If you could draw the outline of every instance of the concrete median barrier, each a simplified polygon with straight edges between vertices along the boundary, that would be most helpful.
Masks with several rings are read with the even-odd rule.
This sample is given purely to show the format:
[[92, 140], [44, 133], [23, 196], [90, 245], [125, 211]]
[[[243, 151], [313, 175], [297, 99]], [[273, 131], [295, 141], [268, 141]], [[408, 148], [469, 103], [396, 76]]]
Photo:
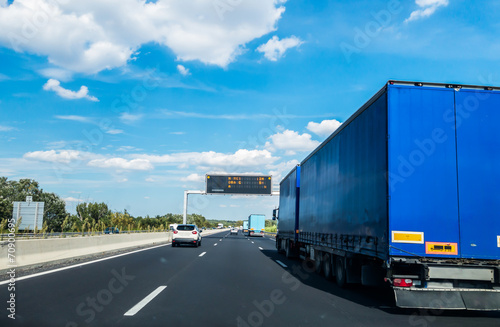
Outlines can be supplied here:
[[13, 247], [8, 240], [1, 242], [0, 251], [0, 270], [8, 268], [11, 265], [23, 266], [64, 259], [73, 258], [86, 255], [116, 250], [125, 248], [172, 241], [171, 240], [171, 232], [152, 232], [154, 233], [118, 234], [95, 236], [74, 237], [43, 239], [21, 240], [15, 240]]

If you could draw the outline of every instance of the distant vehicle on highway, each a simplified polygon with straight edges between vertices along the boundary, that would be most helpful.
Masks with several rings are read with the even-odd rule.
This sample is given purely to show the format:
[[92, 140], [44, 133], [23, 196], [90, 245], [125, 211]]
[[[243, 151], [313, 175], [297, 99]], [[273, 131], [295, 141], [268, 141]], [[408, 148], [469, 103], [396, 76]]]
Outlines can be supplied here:
[[242, 231], [245, 236], [248, 232], [248, 220], [244, 220], [246, 221], [243, 221], [243, 224]]
[[173, 231], [176, 230], [176, 229], [177, 228], [178, 224], [173, 223], [175, 224], [170, 224], [169, 226], [169, 230]]
[[238, 234], [238, 229], [236, 228], [231, 228], [230, 233], [231, 234]]
[[218, 223], [218, 224], [217, 228], [220, 229], [221, 229], [225, 226], [221, 223]]
[[116, 227], [107, 227], [104, 232], [106, 234], [117, 234], [119, 233], [119, 229]]
[[172, 247], [180, 246], [178, 245], [183, 244], [190, 244], [196, 247], [201, 246], [202, 239], [201, 234], [202, 231], [198, 229], [197, 225], [191, 224], [179, 224], [173, 232], [172, 241]]
[[247, 236], [264, 236], [265, 224], [265, 215], [259, 214], [251, 214], [248, 219], [248, 229]]

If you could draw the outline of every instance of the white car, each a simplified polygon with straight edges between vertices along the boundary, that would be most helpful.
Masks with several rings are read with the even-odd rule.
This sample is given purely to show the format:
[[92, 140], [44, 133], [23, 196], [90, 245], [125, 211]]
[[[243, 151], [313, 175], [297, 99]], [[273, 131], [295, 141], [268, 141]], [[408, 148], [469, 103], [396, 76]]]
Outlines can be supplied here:
[[178, 246], [181, 244], [190, 244], [196, 247], [201, 246], [202, 237], [201, 236], [201, 232], [196, 225], [192, 224], [179, 224], [173, 232], [172, 241], [172, 247]]
[[231, 234], [238, 234], [238, 229], [236, 228], [231, 228], [230, 233]]

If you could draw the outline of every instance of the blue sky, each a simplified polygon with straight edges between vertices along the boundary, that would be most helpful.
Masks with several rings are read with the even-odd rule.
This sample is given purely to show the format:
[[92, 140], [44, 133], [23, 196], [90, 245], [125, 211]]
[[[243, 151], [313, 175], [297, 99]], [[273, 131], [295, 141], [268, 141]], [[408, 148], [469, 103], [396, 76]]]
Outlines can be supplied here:
[[[178, 0], [141, 1], [137, 0], [80, 1], [66, 0], [0, 0], [0, 175], [10, 179], [31, 178], [40, 182], [43, 188], [65, 198], [69, 212], [81, 201], [106, 202], [114, 211], [126, 209], [135, 216], [182, 212], [183, 190], [203, 190], [205, 173], [270, 174], [277, 190], [281, 178], [384, 85], [388, 79], [487, 85], [499, 85], [498, 59], [500, 52], [498, 12], [500, 5], [497, 1], [431, 0], [302, 1], [296, 0], [198, 0], [195, 7], [190, 1]], [[270, 214], [278, 202], [278, 197], [192, 195], [189, 212], [202, 214], [211, 219], [242, 219], [253, 213]]]

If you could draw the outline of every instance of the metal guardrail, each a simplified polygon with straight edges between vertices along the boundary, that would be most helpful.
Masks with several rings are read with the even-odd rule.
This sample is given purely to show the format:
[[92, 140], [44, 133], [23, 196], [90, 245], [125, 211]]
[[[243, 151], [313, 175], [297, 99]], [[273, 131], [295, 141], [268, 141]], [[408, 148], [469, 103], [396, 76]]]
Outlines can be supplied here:
[[[67, 232], [61, 233], [63, 232], [49, 233], [19, 233], [15, 234], [15, 239], [31, 239], [46, 238], [67, 237], [90, 236], [96, 236], [118, 234], [125, 234], [142, 233], [146, 233], [161, 232], [163, 231], [145, 230], [136, 230], [132, 231], [125, 231], [118, 233], [111, 233], [107, 234], [103, 231], [85, 232], [84, 233], [80, 232]], [[5, 233], [0, 234], [0, 240], [4, 240], [9, 238], [9, 234]], [[169, 230], [165, 230], [162, 232], [169, 232]]]

